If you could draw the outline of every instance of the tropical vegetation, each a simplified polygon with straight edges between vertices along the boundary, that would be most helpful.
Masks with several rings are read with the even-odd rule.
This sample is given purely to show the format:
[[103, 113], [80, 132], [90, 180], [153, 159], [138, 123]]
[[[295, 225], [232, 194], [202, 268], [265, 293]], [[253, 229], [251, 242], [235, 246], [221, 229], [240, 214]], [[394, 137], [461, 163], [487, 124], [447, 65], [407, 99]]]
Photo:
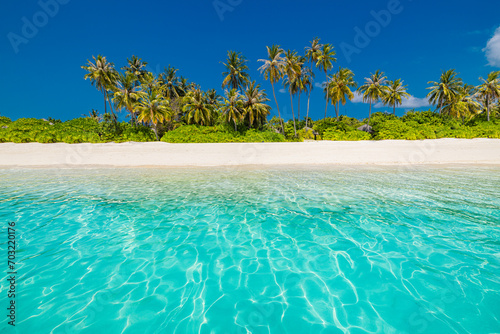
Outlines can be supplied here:
[[[199, 142], [298, 141], [309, 139], [338, 140], [367, 140], [400, 139], [499, 137], [500, 71], [492, 72], [485, 78], [480, 78], [477, 86], [465, 83], [454, 69], [443, 71], [438, 81], [429, 81], [428, 101], [436, 110], [421, 111], [411, 110], [401, 117], [396, 116], [396, 108], [405, 106], [405, 100], [412, 97], [402, 79], [388, 79], [383, 71], [377, 70], [358, 83], [352, 70], [341, 67], [332, 73], [336, 54], [333, 44], [323, 43], [316, 37], [303, 51], [285, 50], [279, 45], [267, 46], [259, 68], [262, 78], [271, 83], [273, 102], [259, 83], [250, 77], [249, 60], [239, 51], [228, 51], [226, 60], [221, 62], [224, 69], [221, 73], [222, 96], [214, 89], [203, 90], [201, 86], [178, 74], [180, 70], [170, 65], [157, 75], [148, 70], [147, 63], [135, 55], [127, 60], [127, 65], [119, 69], [103, 55], [92, 56], [82, 68], [86, 72], [83, 76], [103, 95], [104, 113], [94, 109], [83, 117], [63, 122], [49, 118], [45, 120], [20, 118], [14, 121], [0, 115], [0, 142], [80, 143], [84, 142], [163, 141], [176, 143]], [[369, 105], [367, 118], [359, 120], [340, 114], [340, 106], [359, 97]], [[325, 114], [322, 120], [311, 120], [310, 114], [311, 93], [314, 87], [322, 87], [325, 100]], [[275, 89], [288, 93], [290, 100], [291, 119], [283, 119]], [[377, 103], [392, 108], [392, 113], [372, 113], [372, 106]], [[301, 96], [307, 95], [307, 109], [304, 117], [301, 113]], [[328, 103], [334, 106], [334, 117], [328, 116]], [[320, 82], [315, 82], [316, 72], [322, 73]], [[276, 105], [277, 115], [272, 115], [272, 105]]]

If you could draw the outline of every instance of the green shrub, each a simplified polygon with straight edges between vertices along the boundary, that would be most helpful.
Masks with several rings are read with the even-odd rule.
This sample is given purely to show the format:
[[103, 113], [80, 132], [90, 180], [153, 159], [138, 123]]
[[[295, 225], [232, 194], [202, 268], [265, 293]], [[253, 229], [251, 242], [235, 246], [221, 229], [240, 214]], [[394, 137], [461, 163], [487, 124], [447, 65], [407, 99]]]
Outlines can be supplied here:
[[313, 133], [315, 131], [312, 129], [308, 129], [306, 132], [306, 129], [302, 129], [298, 131], [297, 132], [298, 137], [304, 140], [312, 140], [317, 139], [317, 140], [321, 139], [319, 137], [321, 136], [317, 135], [315, 139], [315, 137]]
[[330, 128], [325, 131], [322, 137], [323, 140], [344, 141], [352, 141], [367, 140], [371, 140], [372, 138], [370, 134], [366, 132], [358, 130], [352, 130], [346, 132]]
[[280, 134], [270, 131], [260, 131], [253, 129], [248, 130], [242, 133], [232, 130], [223, 125], [208, 127], [209, 126], [185, 125], [166, 133], [160, 141], [172, 143], [219, 143], [242, 142], [280, 142], [285, 141], [284, 137]]
[[423, 138], [418, 138], [417, 133], [414, 128], [399, 119], [394, 119], [384, 120], [378, 119], [376, 123], [373, 126], [374, 138], [378, 140], [397, 139], [407, 139], [412, 140], [421, 139]]
[[[370, 134], [357, 130], [363, 123], [356, 119], [343, 116], [337, 121], [334, 117], [316, 121], [309, 125], [319, 133], [318, 140], [369, 140], [402, 139], [413, 140], [443, 138], [500, 138], [500, 119], [492, 117], [489, 123], [484, 112], [468, 120], [455, 119], [429, 110], [424, 112], [410, 111], [400, 118], [390, 114], [374, 113], [371, 122], [374, 132]], [[13, 121], [6, 117], [0, 117], [0, 142], [26, 143], [30, 142], [51, 143], [61, 142], [70, 143], [90, 143], [134, 141], [138, 142], [155, 141], [155, 135], [149, 127], [122, 122], [114, 123], [110, 117], [100, 122], [91, 118], [78, 118], [63, 122], [52, 122], [31, 118], [23, 118]], [[178, 143], [219, 143], [242, 142], [268, 142], [301, 141], [315, 138], [311, 130], [307, 131], [303, 129], [304, 121], [297, 122], [297, 138], [294, 133], [293, 121], [285, 122], [285, 137], [274, 130], [280, 127], [278, 118], [274, 118], [274, 125], [268, 124], [261, 130], [249, 129], [240, 124], [236, 132], [231, 124], [221, 124], [214, 126], [179, 125], [173, 122], [159, 128], [160, 135], [164, 130], [176, 128], [165, 133], [161, 140], [165, 142]]]
[[316, 131], [322, 136], [327, 129], [332, 128], [336, 128], [336, 126], [337, 122], [335, 118], [328, 118], [316, 121], [315, 121], [312, 127], [315, 131]]
[[4, 116], [0, 116], [0, 127], [3, 126], [5, 126], [12, 122], [10, 118]]
[[259, 131], [255, 129], [249, 129], [244, 133], [244, 137], [243, 138], [244, 142], [284, 142], [285, 140], [284, 136], [271, 130], [261, 131]]

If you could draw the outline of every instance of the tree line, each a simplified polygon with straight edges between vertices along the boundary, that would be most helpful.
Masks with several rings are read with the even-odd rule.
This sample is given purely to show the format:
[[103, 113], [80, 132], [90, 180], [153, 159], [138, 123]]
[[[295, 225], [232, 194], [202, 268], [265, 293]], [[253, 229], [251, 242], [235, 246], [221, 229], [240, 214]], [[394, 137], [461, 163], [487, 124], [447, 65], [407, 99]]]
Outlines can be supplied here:
[[[119, 70], [103, 55], [94, 56], [82, 68], [87, 71], [84, 78], [89, 80], [103, 94], [105, 114], [109, 114], [116, 123], [116, 110], [126, 110], [133, 124], [141, 123], [151, 126], [158, 141], [158, 124], [170, 130], [181, 124], [211, 125], [222, 122], [230, 124], [236, 129], [240, 126], [258, 128], [266, 124], [271, 108], [266, 92], [249, 75], [248, 61], [241, 52], [228, 51], [227, 58], [223, 63], [225, 70], [222, 74], [222, 88], [225, 94], [221, 97], [215, 89], [204, 91], [196, 84], [179, 75], [177, 69], [169, 65], [162, 73], [156, 75], [146, 70], [147, 62], [135, 56], [127, 59], [127, 65]], [[307, 105], [305, 120], [305, 129], [309, 126], [310, 101], [317, 70], [324, 74], [321, 85], [325, 100], [325, 120], [329, 104], [334, 106], [336, 119], [339, 120], [340, 104], [344, 105], [353, 99], [356, 91], [369, 106], [368, 124], [372, 113], [372, 105], [378, 102], [393, 108], [393, 112], [410, 96], [402, 79], [388, 80], [384, 73], [378, 70], [373, 73], [360, 85], [354, 80], [354, 74], [350, 69], [340, 67], [332, 74], [333, 64], [337, 61], [334, 46], [330, 44], [321, 44], [319, 38], [314, 38], [301, 54], [294, 50], [285, 50], [278, 45], [267, 46], [267, 58], [257, 60], [263, 64], [258, 68], [265, 80], [270, 81], [278, 115], [279, 124], [275, 131], [285, 134], [284, 125], [275, 90], [275, 84], [280, 84], [289, 93], [294, 133], [297, 137], [297, 121], [301, 119], [301, 96], [306, 93]], [[486, 111], [488, 122], [493, 105], [497, 107], [500, 96], [500, 71], [492, 71], [486, 79], [480, 78], [480, 84], [476, 86], [466, 84], [459, 77], [454, 69], [443, 71], [439, 81], [430, 81], [428, 99], [440, 114], [448, 115], [465, 120]], [[297, 117], [296, 119], [293, 98], [297, 98]]]

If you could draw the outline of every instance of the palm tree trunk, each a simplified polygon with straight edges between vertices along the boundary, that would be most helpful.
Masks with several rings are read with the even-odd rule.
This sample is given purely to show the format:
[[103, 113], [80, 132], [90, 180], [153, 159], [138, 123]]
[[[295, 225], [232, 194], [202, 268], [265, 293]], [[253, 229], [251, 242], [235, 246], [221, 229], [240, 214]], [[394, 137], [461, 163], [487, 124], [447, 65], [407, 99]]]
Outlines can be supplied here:
[[336, 117], [337, 122], [339, 119], [338, 114], [337, 103], [335, 103], [334, 106]]
[[487, 97], [486, 101], [487, 109], [487, 120], [489, 123], [490, 119], [490, 107], [489, 100]]
[[105, 111], [105, 115], [107, 112], [106, 93], [104, 90], [105, 89], [101, 89], [102, 94], [103, 93], [104, 101]]
[[111, 100], [110, 101], [107, 91], [106, 93], [106, 97], [108, 101], [113, 119], [115, 126], [117, 123], [117, 118], [114, 112], [112, 107]]
[[298, 97], [298, 116], [297, 120], [300, 121], [300, 98], [301, 94], [299, 90]]
[[154, 127], [154, 131], [156, 138], [157, 141], [159, 141], [157, 130], [157, 124], [155, 123], [153, 123]]
[[282, 129], [282, 133], [284, 136], [284, 127], [283, 122], [281, 118], [279, 107], [276, 97], [275, 93], [274, 84], [273, 82], [272, 84], [273, 94], [275, 101], [275, 102], [277, 106], [278, 113]]
[[337, 121], [339, 121], [340, 104], [340, 101], [337, 102], [337, 107], [336, 111]]
[[234, 123], [235, 131], [237, 131], [237, 128], [236, 121], [237, 120], [233, 119]]
[[291, 103], [292, 115], [294, 127], [294, 133], [295, 137], [297, 137], [296, 126], [294, 114], [293, 104], [292, 93], [290, 90], [290, 97]]
[[131, 120], [131, 124], [134, 125], [134, 124], [137, 125], [137, 122], [134, 116], [135, 116], [135, 114], [132, 109], [128, 109], [129, 114], [130, 112]]
[[327, 71], [325, 71], [326, 79], [326, 93], [327, 91], [326, 97], [325, 114], [325, 120], [327, 116], [328, 96], [329, 98], [328, 79]]
[[369, 107], [369, 113], [368, 126], [370, 123], [371, 115], [372, 101], [370, 98], [369, 102], [370, 100], [369, 104], [370, 102]]
[[441, 99], [440, 104], [439, 113], [441, 116], [442, 112], [443, 100]]
[[393, 115], [395, 115], [395, 103], [393, 106]]
[[308, 120], [310, 101], [310, 97], [312, 89], [312, 87], [310, 87], [308, 95], [307, 111], [306, 118], [306, 127], [308, 127]]
[[[308, 94], [307, 115], [306, 113], [306, 128], [308, 125], [308, 117], [309, 113], [310, 99], [312, 88], [313, 85], [312, 82], [311, 83]], [[313, 77], [313, 72], [312, 59], [311, 62], [311, 67], [310, 65], [311, 73], [311, 82]]]

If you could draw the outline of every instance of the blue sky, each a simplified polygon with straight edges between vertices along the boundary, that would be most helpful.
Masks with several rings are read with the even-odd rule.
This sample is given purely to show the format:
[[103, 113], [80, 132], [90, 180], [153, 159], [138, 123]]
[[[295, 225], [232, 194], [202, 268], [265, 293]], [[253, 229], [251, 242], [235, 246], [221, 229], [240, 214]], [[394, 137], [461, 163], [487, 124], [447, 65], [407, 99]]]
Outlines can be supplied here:
[[[4, 1], [0, 15], [0, 59], [3, 65], [0, 84], [0, 115], [14, 118], [27, 117], [71, 119], [85, 114], [93, 108], [103, 112], [102, 95], [83, 78], [85, 72], [80, 68], [92, 55], [103, 54], [119, 68], [125, 65], [127, 58], [136, 55], [149, 63], [148, 69], [156, 74], [170, 64], [180, 69], [179, 73], [200, 85], [203, 89], [216, 88], [221, 93], [223, 64], [228, 50], [240, 51], [248, 58], [251, 77], [263, 86], [271, 99], [270, 104], [276, 112], [270, 84], [264, 80], [257, 70], [260, 65], [256, 60], [266, 57], [266, 45], [279, 44], [286, 49], [296, 49], [300, 54], [316, 35], [324, 42], [335, 45], [338, 60], [335, 66], [350, 67], [358, 84], [372, 72], [381, 69], [391, 79], [402, 78], [413, 98], [397, 111], [400, 116], [409, 108], [427, 109], [424, 98], [428, 81], [438, 79], [442, 70], [455, 68], [467, 83], [477, 85], [479, 78], [500, 67], [500, 0], [452, 1], [409, 0], [359, 1], [354, 2], [317, 0], [251, 0], [121, 1], [34, 0], [18, 1]], [[311, 100], [311, 115], [314, 120], [323, 116], [325, 103], [321, 89], [315, 88]], [[341, 113], [360, 118], [367, 117], [368, 105], [358, 102], [341, 107]], [[291, 117], [289, 96], [278, 92], [278, 102], [286, 118]], [[316, 82], [322, 83], [324, 73], [317, 71]], [[302, 112], [304, 116], [307, 99], [302, 97]], [[368, 40], [357, 37], [359, 30], [368, 36]], [[329, 114], [334, 115], [333, 106], [329, 106]], [[373, 14], [380, 13], [378, 22]], [[375, 110], [389, 110], [384, 107]]]

